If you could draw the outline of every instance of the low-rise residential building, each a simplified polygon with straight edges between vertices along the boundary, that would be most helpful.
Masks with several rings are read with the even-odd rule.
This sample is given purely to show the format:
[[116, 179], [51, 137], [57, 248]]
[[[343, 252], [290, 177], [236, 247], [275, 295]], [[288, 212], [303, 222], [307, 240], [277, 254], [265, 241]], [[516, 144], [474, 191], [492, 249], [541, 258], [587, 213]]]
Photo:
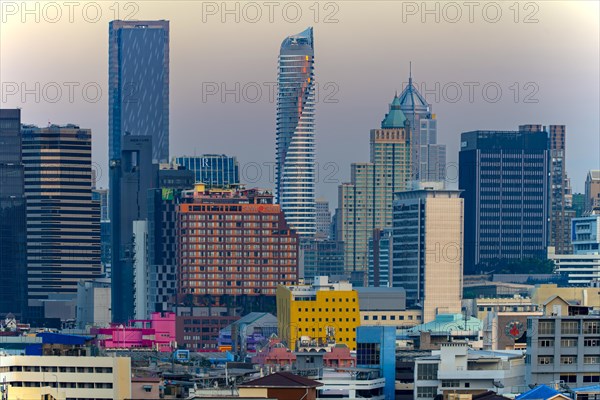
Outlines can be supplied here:
[[527, 318], [542, 315], [542, 311], [490, 311], [485, 316], [483, 323], [483, 349], [488, 350], [526, 350], [526, 342]]
[[533, 302], [531, 298], [518, 295], [515, 295], [511, 297], [483, 297], [463, 300], [463, 304], [472, 316], [484, 321], [489, 312], [534, 312], [539, 310], [539, 306]]
[[269, 313], [255, 312], [251, 312], [240, 319], [227, 326], [219, 332], [219, 349], [224, 350], [230, 350], [241, 357], [239, 358], [243, 360], [248, 353], [254, 354], [259, 346], [267, 343], [268, 339], [273, 335], [277, 335], [277, 318], [273, 315]]
[[131, 399], [131, 360], [127, 357], [49, 356], [0, 356], [0, 382], [6, 382], [6, 387], [9, 399], [26, 398], [35, 398], [40, 399], [42, 395], [49, 394], [58, 399], [78, 399], [87, 398], [113, 400]]
[[594, 309], [600, 309], [600, 291], [597, 285], [593, 283], [584, 287], [559, 287], [555, 284], [546, 284], [536, 285], [531, 292], [531, 297], [534, 304], [542, 305], [549, 299], [555, 296], [559, 296], [563, 299], [569, 302], [574, 302], [584, 306], [592, 307]]
[[414, 399], [432, 399], [441, 394], [445, 398], [451, 393], [475, 394], [493, 390], [499, 394], [519, 394], [525, 386], [525, 373], [524, 354], [520, 351], [498, 351], [472, 350], [467, 343], [446, 343], [441, 345], [441, 349], [433, 351], [431, 356], [415, 359], [415, 376]]
[[544, 303], [544, 315], [540, 317], [532, 317], [528, 319], [527, 336], [527, 383], [532, 384], [550, 384], [558, 381], [562, 381], [571, 387], [585, 386], [600, 382], [600, 314], [590, 312], [590, 308], [579, 305], [573, 305], [559, 296], [555, 296]]
[[324, 386], [319, 382], [286, 372], [276, 372], [276, 373], [244, 383], [239, 386], [239, 395], [255, 398], [265, 398], [281, 400], [315, 400], [317, 397], [317, 388]]

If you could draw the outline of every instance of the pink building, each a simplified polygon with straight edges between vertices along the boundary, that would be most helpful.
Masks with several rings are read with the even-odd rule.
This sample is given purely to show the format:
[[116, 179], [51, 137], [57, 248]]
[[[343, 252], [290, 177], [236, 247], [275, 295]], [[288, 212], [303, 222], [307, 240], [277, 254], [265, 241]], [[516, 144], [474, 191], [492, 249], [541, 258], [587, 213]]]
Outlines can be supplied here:
[[114, 324], [109, 328], [99, 328], [92, 331], [98, 335], [98, 343], [100, 347], [111, 349], [131, 349], [135, 348], [146, 349], [156, 349], [160, 352], [170, 352], [175, 349], [176, 343], [176, 326], [174, 313], [167, 312], [165, 313], [151, 313], [151, 320], [130, 320], [128, 326]]
[[344, 344], [338, 344], [331, 348], [331, 351], [324, 354], [324, 366], [327, 367], [339, 368], [340, 367], [355, 367], [356, 363], [356, 358], [352, 356], [348, 347]]
[[290, 366], [296, 361], [296, 355], [293, 353], [283, 345], [279, 339], [272, 338], [266, 346], [255, 354], [252, 358], [252, 363], [261, 365], [262, 366], [266, 365]]

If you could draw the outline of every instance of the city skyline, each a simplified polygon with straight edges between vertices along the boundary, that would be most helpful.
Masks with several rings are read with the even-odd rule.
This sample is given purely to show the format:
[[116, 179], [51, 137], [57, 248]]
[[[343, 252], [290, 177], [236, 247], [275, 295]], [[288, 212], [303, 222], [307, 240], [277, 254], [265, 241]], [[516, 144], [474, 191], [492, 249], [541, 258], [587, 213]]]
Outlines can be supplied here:
[[361, 1], [265, 2], [173, 0], [96, 2], [0, 0], [0, 391], [2, 399], [66, 399], [259, 398], [283, 400], [386, 400], [583, 399], [600, 397], [600, 46], [600, 1]]
[[[438, 134], [438, 142], [447, 146], [449, 169], [456, 166], [461, 132], [477, 129], [504, 130], [525, 123], [541, 121], [569, 126], [568, 151], [583, 157], [568, 157], [567, 170], [575, 192], [582, 192], [587, 169], [597, 168], [598, 86], [597, 28], [593, 15], [597, 15], [597, 4], [582, 2], [564, 5], [541, 2], [534, 24], [523, 23], [524, 9], [518, 23], [514, 23], [512, 10], [505, 8], [501, 22], [495, 24], [484, 21], [478, 13], [473, 24], [463, 20], [455, 24], [446, 21], [422, 23], [419, 15], [407, 17], [406, 22], [396, 25], [400, 35], [414, 33], [410, 46], [398, 45], [382, 27], [363, 32], [353, 47], [361, 50], [360, 55], [340, 71], [341, 50], [345, 36], [361, 17], [368, 26], [376, 15], [383, 26], [402, 10], [384, 2], [375, 14], [360, 4], [339, 5], [336, 23], [323, 23], [324, 9], [318, 24], [305, 8], [303, 18], [293, 24], [282, 19], [253, 24], [245, 21], [222, 23], [219, 16], [209, 16], [206, 24], [196, 28], [183, 18], [180, 5], [141, 4], [134, 19], [169, 19], [171, 26], [171, 89], [170, 156], [197, 153], [230, 154], [239, 158], [241, 180], [251, 186], [274, 188], [274, 158], [267, 141], [273, 139], [276, 101], [268, 99], [267, 85], [276, 82], [275, 58], [280, 39], [313, 25], [318, 42], [315, 50], [321, 95], [316, 105], [317, 123], [317, 196], [324, 196], [333, 204], [337, 185], [349, 179], [351, 161], [368, 160], [368, 149], [361, 134], [379, 119], [380, 107], [397, 91], [402, 91], [411, 59], [413, 79], [442, 121]], [[2, 27], [0, 66], [3, 72], [2, 83], [27, 84], [29, 89], [37, 82], [79, 82], [79, 89], [87, 82], [96, 82], [104, 92], [96, 103], [84, 101], [81, 91], [76, 89], [73, 104], [66, 99], [67, 88], [63, 87], [63, 98], [54, 104], [41, 99], [37, 104], [31, 94], [21, 103], [21, 92], [10, 96], [11, 87], [4, 86], [2, 107], [23, 107], [23, 123], [74, 123], [89, 127], [95, 132], [93, 156], [102, 188], [108, 186], [107, 133], [107, 48], [109, 13], [105, 8], [101, 19], [94, 24], [78, 19], [52, 24], [41, 19], [39, 24], [23, 24], [20, 18], [8, 16]], [[12, 35], [19, 35], [24, 48], [38, 49], [41, 57], [51, 50], [61, 68], [52, 67], [44, 69], [18, 63], [22, 50], [11, 42]], [[487, 57], [470, 58], [467, 65], [461, 56], [479, 54], [483, 44], [469, 35], [467, 28], [481, 28], [484, 33], [505, 32], [508, 40], [491, 42], [494, 52]], [[62, 32], [79, 29], [82, 39], [74, 38], [69, 50], [87, 55], [77, 68], [61, 63], [68, 53], [51, 40]], [[482, 98], [481, 87], [490, 82], [497, 83], [504, 92], [495, 104]], [[221, 50], [233, 46], [237, 37], [257, 38], [243, 49], [225, 53]], [[222, 101], [221, 82], [226, 90], [233, 87], [240, 82], [239, 104], [231, 94]], [[197, 37], [197, 29], [215, 32], [208, 41], [189, 40]], [[545, 29], [558, 22], [574, 27], [566, 32]], [[473, 102], [468, 102], [468, 82], [478, 83]], [[454, 83], [462, 88], [462, 97], [452, 103]], [[255, 86], [264, 89], [258, 101], [250, 102]], [[335, 145], [342, 136], [349, 145], [341, 153]], [[562, 114], [565, 102], [580, 104], [567, 114]], [[243, 68], [243, 60], [251, 59], [255, 68]], [[386, 63], [368, 62], [382, 57], [385, 48]], [[517, 70], [510, 58], [521, 55]], [[370, 74], [367, 80], [352, 79], [366, 72]], [[213, 82], [217, 85], [216, 94], [209, 95]], [[246, 97], [240, 90], [248, 83], [256, 83], [247, 87]], [[434, 52], [427, 46], [433, 39], [436, 44]], [[565, 56], [558, 59], [553, 55], [559, 52]]]

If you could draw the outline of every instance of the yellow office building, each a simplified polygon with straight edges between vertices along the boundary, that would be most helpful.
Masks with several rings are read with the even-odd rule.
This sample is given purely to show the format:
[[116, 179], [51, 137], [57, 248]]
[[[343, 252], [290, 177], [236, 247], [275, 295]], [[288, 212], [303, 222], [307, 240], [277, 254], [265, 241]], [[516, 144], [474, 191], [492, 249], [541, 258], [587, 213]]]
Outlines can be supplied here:
[[297, 350], [304, 345], [309, 346], [324, 346], [333, 342], [347, 345], [350, 350], [356, 350], [356, 329], [360, 324], [359, 304], [357, 291], [352, 289], [352, 285], [348, 282], [330, 283], [327, 276], [315, 277], [313, 285], [279, 286], [276, 293], [278, 326], [281, 339], [291, 350]]

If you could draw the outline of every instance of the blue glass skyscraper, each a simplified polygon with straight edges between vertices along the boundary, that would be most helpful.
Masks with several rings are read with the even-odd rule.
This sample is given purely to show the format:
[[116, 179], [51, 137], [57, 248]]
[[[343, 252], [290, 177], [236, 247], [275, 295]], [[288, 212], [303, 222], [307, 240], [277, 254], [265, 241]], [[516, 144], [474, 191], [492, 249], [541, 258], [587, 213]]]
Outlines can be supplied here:
[[314, 114], [315, 96], [313, 30], [309, 28], [301, 33], [287, 37], [282, 43], [279, 56], [277, 111], [276, 187], [276, 199], [281, 206], [288, 223], [302, 236], [314, 236], [316, 232], [315, 177], [315, 123]]
[[110, 21], [109, 36], [109, 159], [116, 159], [120, 157], [122, 135], [129, 134], [134, 136], [143, 135], [152, 136], [152, 155], [154, 162], [167, 162], [169, 153], [169, 21], [117, 21]]
[[136, 255], [132, 248], [133, 221], [146, 219], [146, 209], [147, 189], [155, 187], [157, 163], [168, 161], [169, 155], [169, 21], [111, 21], [109, 29], [109, 144], [110, 212], [112, 249], [111, 256], [112, 309], [113, 322], [124, 322], [134, 317], [133, 264]]

